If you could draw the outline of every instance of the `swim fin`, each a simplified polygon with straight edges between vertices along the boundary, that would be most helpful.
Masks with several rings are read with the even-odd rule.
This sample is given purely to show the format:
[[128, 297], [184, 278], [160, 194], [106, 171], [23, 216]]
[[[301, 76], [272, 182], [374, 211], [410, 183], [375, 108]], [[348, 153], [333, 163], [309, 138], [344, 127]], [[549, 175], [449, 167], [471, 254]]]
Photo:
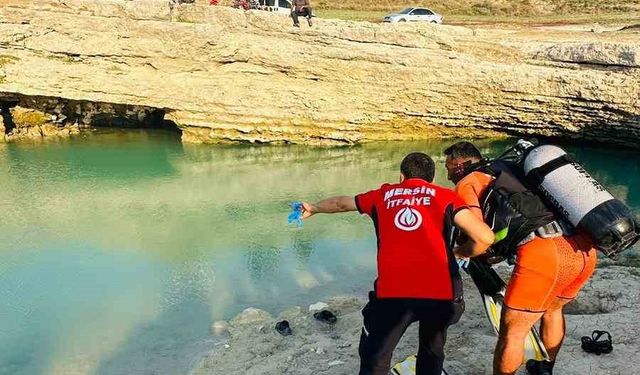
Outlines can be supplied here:
[[[414, 375], [416, 372], [416, 359], [417, 361], [416, 355], [411, 355], [401, 362], [395, 365], [390, 371], [389, 375]], [[446, 371], [443, 368], [442, 375], [448, 375]]]
[[[499, 333], [501, 313], [506, 290], [506, 284], [493, 268], [488, 264], [475, 259], [471, 259], [467, 266], [463, 268], [471, 277], [479, 291], [480, 292], [487, 317], [496, 335]], [[540, 337], [536, 327], [534, 326], [525, 339], [525, 356], [524, 361], [531, 359], [539, 361], [548, 360], [548, 355]]]

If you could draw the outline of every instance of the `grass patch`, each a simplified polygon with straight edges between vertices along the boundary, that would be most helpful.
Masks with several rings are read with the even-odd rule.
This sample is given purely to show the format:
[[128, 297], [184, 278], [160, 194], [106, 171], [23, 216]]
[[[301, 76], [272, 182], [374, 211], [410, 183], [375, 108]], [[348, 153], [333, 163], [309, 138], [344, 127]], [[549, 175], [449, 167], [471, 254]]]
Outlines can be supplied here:
[[408, 6], [418, 6], [427, 7], [444, 14], [469, 15], [495, 15], [526, 16], [535, 15], [585, 13], [589, 14], [619, 12], [635, 12], [640, 11], [640, 0], [538, 0], [534, 1], [530, 0], [405, 0], [383, 1], [357, 0], [313, 0], [312, 6], [319, 9], [333, 9], [372, 10], [385, 12], [396, 11]]
[[388, 12], [381, 11], [377, 10], [360, 10], [338, 9], [319, 9], [314, 11], [320, 18], [331, 19], [353, 20], [356, 21], [382, 22], [382, 19]]
[[[444, 24], [494, 24], [498, 23], [511, 24], [536, 25], [543, 24], [574, 24], [597, 23], [603, 24], [626, 23], [640, 23], [640, 11], [636, 12], [614, 13], [583, 14], [568, 14], [534, 15], [523, 16], [513, 15], [485, 15], [451, 14], [444, 13]], [[382, 10], [361, 10], [339, 9], [318, 9], [315, 13], [322, 18], [375, 22], [377, 23], [382, 22], [383, 17], [390, 12]]]
[[483, 24], [495, 23], [514, 24], [532, 25], [575, 24], [585, 24], [592, 23], [607, 24], [636, 23], [640, 23], [640, 12], [635, 13], [619, 13], [599, 14], [595, 15], [589, 14], [557, 15], [535, 16], [480, 16], [452, 15], [445, 18], [444, 22], [448, 24], [470, 24], [474, 23]]

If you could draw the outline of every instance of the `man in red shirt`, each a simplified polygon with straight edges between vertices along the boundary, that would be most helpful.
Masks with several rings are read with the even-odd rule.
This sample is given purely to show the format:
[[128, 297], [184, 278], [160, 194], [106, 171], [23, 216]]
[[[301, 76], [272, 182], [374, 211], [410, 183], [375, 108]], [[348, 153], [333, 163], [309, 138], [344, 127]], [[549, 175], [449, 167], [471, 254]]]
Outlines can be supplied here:
[[435, 170], [433, 161], [427, 154], [413, 153], [405, 157], [401, 164], [400, 183], [383, 185], [378, 189], [354, 196], [341, 196], [329, 198], [314, 204], [303, 202], [303, 220], [317, 213], [332, 213], [354, 211], [370, 216], [373, 221], [378, 241], [377, 265], [378, 275], [373, 291], [369, 293], [369, 301], [363, 310], [364, 321], [359, 350], [361, 361], [360, 374], [388, 375], [393, 351], [410, 323], [420, 321], [416, 375], [441, 375], [444, 358], [444, 349], [447, 327], [457, 322], [463, 312], [462, 283], [453, 249], [453, 226], [457, 226], [471, 239], [455, 252], [463, 256], [484, 252], [493, 243], [494, 234], [484, 222], [468, 210], [452, 190], [433, 184]]

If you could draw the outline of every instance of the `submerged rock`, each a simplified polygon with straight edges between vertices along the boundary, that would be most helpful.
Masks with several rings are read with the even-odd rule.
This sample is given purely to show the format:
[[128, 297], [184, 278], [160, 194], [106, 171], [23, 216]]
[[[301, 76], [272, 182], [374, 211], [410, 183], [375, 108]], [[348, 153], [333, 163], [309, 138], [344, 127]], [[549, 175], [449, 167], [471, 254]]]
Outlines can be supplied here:
[[323, 302], [316, 302], [318, 303], [311, 304], [308, 309], [310, 313], [311, 312], [314, 312], [319, 311], [325, 309], [329, 307], [329, 305]]
[[267, 312], [263, 310], [255, 308], [247, 308], [233, 319], [231, 320], [230, 324], [234, 326], [247, 325], [255, 325], [264, 323], [272, 319], [271, 315]]
[[229, 328], [229, 324], [228, 322], [223, 320], [219, 320], [219, 321], [214, 322], [211, 327], [211, 332], [215, 335], [223, 335], [227, 333], [228, 333]]

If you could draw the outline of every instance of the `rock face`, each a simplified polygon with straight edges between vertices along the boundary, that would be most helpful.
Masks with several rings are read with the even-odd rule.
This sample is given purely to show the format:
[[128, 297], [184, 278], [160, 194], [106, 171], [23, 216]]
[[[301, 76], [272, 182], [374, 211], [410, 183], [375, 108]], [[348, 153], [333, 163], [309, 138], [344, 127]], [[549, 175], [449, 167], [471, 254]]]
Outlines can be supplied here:
[[[228, 141], [317, 143], [354, 143], [366, 141], [509, 134], [523, 134], [582, 139], [638, 147], [640, 135], [640, 69], [638, 58], [640, 39], [638, 33], [477, 29], [447, 26], [375, 24], [321, 19], [311, 28], [293, 29], [287, 16], [258, 11], [244, 12], [230, 8], [193, 5], [168, 6], [166, 1], [89, 1], [70, 0], [64, 1], [6, 1], [0, 12], [0, 101], [56, 116], [55, 109], [34, 98], [56, 99], [66, 109], [78, 103], [99, 103], [98, 108], [112, 107], [111, 114], [131, 107], [163, 115], [182, 131], [182, 141], [208, 143]], [[95, 118], [112, 125], [112, 121], [93, 111], [94, 115], [62, 120], [61, 125], [95, 126]]]

